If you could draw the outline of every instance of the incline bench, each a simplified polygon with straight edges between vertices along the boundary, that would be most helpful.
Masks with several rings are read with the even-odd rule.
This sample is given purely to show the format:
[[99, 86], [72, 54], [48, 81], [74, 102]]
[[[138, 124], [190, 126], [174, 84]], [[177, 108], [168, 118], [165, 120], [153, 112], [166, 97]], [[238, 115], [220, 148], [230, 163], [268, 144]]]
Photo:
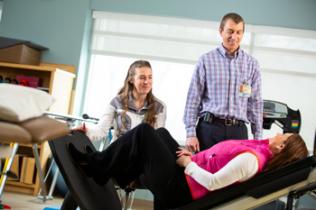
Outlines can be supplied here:
[[[176, 209], [181, 210], [210, 209], [214, 208], [226, 210], [233, 209], [241, 210], [254, 208], [279, 198], [292, 192], [316, 182], [316, 172], [314, 168], [316, 164], [316, 158], [312, 156], [292, 164], [283, 168], [263, 173], [256, 177], [246, 182], [211, 193], [203, 198]], [[93, 146], [89, 140], [82, 132], [74, 132], [71, 134], [49, 142], [51, 150], [56, 162], [75, 201], [82, 210], [97, 210], [102, 209], [113, 210], [117, 210], [121, 209], [120, 201], [113, 185], [110, 181], [106, 186], [102, 187], [98, 185], [91, 179], [82, 174], [73, 163], [67, 149], [67, 143], [72, 142], [77, 148], [82, 149], [87, 145]]]

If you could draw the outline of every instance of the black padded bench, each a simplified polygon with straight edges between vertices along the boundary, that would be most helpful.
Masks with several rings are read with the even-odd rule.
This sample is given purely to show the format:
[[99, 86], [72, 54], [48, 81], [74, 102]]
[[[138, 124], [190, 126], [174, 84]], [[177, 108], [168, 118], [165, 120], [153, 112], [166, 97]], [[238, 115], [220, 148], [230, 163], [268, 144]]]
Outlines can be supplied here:
[[224, 189], [213, 192], [208, 195], [185, 206], [176, 209], [179, 210], [190, 210], [197, 209], [201, 210], [206, 209], [210, 209], [218, 205], [226, 202], [231, 201], [236, 198], [243, 196], [250, 196], [254, 198], [258, 199], [271, 193], [282, 189], [300, 182], [306, 180], [309, 176], [316, 164], [316, 158], [312, 156], [302, 160], [298, 161], [290, 165], [272, 171], [264, 172], [248, 181], [234, 186], [230, 186]]
[[68, 152], [67, 144], [70, 142], [74, 144], [78, 148], [83, 149], [85, 145], [90, 145], [92, 149], [94, 147], [88, 138], [82, 133], [77, 131], [73, 131], [72, 134], [59, 138], [49, 142], [50, 147], [54, 158], [69, 190], [75, 202], [77, 203], [81, 210], [121, 210], [121, 204], [116, 191], [112, 182], [110, 180], [105, 186], [101, 186], [97, 184], [90, 178], [82, 174], [74, 164]]
[[[111, 210], [121, 210], [122, 208], [116, 191], [112, 182], [110, 182], [104, 187], [97, 185], [92, 179], [85, 176], [75, 167], [67, 150], [67, 143], [72, 142], [78, 148], [83, 149], [85, 145], [89, 145], [93, 148], [92, 144], [88, 138], [82, 133], [77, 131], [71, 134], [49, 142], [49, 144], [56, 162], [74, 199], [82, 210], [98, 210], [102, 209]], [[212, 192], [208, 195], [185, 206], [180, 207], [175, 210], [193, 210], [197, 209], [201, 210], [206, 209], [210, 209], [219, 205], [232, 201], [237, 198], [244, 196], [250, 196], [257, 199], [300, 182], [306, 180], [309, 176], [316, 164], [316, 160], [314, 156], [312, 156], [279, 169], [262, 173], [261, 174], [246, 182], [230, 186], [224, 189]]]

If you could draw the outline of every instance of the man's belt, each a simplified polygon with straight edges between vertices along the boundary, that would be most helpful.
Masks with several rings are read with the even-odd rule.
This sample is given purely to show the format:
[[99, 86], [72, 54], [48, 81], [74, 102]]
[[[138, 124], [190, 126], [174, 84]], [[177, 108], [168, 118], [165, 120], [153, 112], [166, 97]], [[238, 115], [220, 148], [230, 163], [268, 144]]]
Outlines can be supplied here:
[[233, 118], [221, 118], [217, 117], [213, 114], [209, 112], [205, 112], [205, 114], [199, 119], [201, 120], [208, 123], [215, 123], [215, 122], [223, 124], [226, 126], [230, 126], [239, 125], [239, 126], [244, 125], [244, 121], [235, 119]]

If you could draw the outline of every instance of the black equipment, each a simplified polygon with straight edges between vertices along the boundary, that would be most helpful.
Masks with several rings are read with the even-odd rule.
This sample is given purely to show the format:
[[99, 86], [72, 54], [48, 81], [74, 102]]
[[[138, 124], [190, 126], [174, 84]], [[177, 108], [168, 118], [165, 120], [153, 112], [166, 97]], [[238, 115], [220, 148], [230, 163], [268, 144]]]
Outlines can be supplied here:
[[121, 204], [114, 186], [110, 180], [105, 186], [101, 186], [97, 184], [90, 178], [86, 176], [75, 166], [71, 157], [68, 152], [68, 148], [67, 146], [70, 142], [74, 144], [77, 148], [84, 149], [87, 145], [94, 149], [94, 147], [89, 139], [82, 133], [78, 131], [73, 131], [72, 134], [65, 136], [49, 142], [52, 153], [60, 171], [63, 176], [68, 187], [71, 193], [72, 197], [82, 210], [98, 210], [102, 209], [115, 210], [121, 210]]
[[263, 121], [263, 128], [266, 129], [271, 129], [271, 125], [274, 123], [280, 127], [283, 131], [283, 133], [299, 133], [301, 125], [301, 118], [300, 111], [298, 110], [294, 110], [290, 108], [285, 104], [280, 102], [268, 100], [264, 100]]
[[[98, 209], [120, 210], [122, 207], [114, 186], [111, 181], [104, 187], [99, 186], [90, 178], [83, 175], [73, 163], [67, 149], [67, 145], [70, 141], [75, 144], [77, 148], [83, 149], [87, 145], [91, 145], [90, 140], [80, 132], [73, 132], [72, 134], [49, 142], [53, 155], [60, 170], [69, 188], [73, 200], [78, 204], [81, 209], [91, 210]], [[272, 171], [268, 171], [261, 174], [248, 181], [235, 185], [229, 186], [214, 193], [208, 195], [187, 205], [175, 209], [178, 210], [198, 210], [209, 209], [242, 196], [249, 196], [258, 199], [266, 195], [303, 181], [307, 179], [316, 164], [316, 147], [315, 147], [313, 156], [307, 158], [299, 161], [292, 164]], [[286, 104], [276, 101], [264, 100], [264, 110], [263, 129], [270, 129], [272, 124], [275, 123], [282, 128], [284, 133], [287, 132], [299, 133], [301, 125], [301, 118], [300, 111], [290, 109]], [[315, 188], [315, 184], [313, 182], [305, 188], [291, 192], [288, 201], [287, 210], [292, 209], [293, 199], [298, 197], [302, 194]], [[87, 114], [83, 119], [92, 119]], [[315, 146], [316, 144], [316, 136], [315, 138]]]

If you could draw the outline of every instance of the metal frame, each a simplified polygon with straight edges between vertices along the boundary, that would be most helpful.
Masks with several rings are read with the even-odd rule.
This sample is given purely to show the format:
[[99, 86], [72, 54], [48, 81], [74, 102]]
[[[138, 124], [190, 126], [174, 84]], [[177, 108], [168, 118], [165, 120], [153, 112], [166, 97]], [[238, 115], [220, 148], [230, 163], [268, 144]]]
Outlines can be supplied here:
[[4, 168], [3, 166], [2, 174], [0, 176], [0, 199], [1, 201], [2, 194], [4, 189], [5, 183], [8, 177], [7, 174], [9, 171], [12, 165], [15, 154], [17, 153], [18, 147], [19, 146], [18, 143], [11, 143], [10, 146], [12, 150], [10, 157], [5, 159]]

